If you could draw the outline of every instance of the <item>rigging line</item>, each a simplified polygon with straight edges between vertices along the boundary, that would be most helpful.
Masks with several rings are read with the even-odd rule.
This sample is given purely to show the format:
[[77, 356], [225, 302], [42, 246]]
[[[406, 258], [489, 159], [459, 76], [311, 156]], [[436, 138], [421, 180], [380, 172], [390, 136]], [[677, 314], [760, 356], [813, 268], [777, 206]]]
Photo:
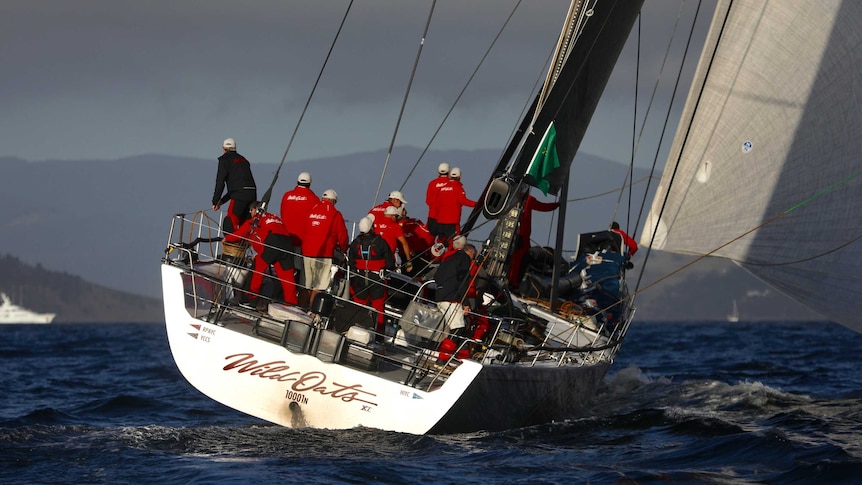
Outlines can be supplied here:
[[[652, 107], [667, 64], [682, 15], [685, 9], [686, 1], [683, 0], [680, 4], [671, 34], [669, 38], [664, 57], [650, 97], [634, 150], [635, 154], [636, 153], [643, 138], [646, 125]], [[694, 17], [681, 64], [677, 72], [677, 84], [681, 77], [687, 52], [693, 36], [693, 27], [698, 15], [700, 5], [699, 1]], [[637, 231], [640, 225], [640, 221], [646, 206], [646, 199], [650, 188], [648, 183], [635, 225], [635, 232], [628, 232], [632, 234]], [[650, 174], [654, 174], [658, 156], [658, 152], [660, 148], [664, 133], [663, 130], [653, 162]], [[675, 98], [676, 88], [675, 88], [665, 116], [665, 121], [664, 125], [666, 128], [672, 105]]]
[[410, 76], [407, 87], [401, 106], [384, 164], [383, 170], [380, 177], [374, 198], [370, 207], [376, 207], [382, 185], [392, 153], [394, 145], [398, 132], [405, 108], [411, 89], [421, 55], [433, 15], [434, 9], [436, 5], [436, 0], [433, 0], [426, 22], [419, 46]]
[[862, 235], [859, 235], [838, 246], [821, 253], [805, 258], [792, 261], [787, 261], [779, 263], [755, 263], [728, 258], [729, 259], [741, 265], [747, 266], [768, 267], [774, 267], [787, 266], [811, 261], [838, 251], [854, 243], [862, 238]]
[[[644, 134], [646, 123], [657, 94], [659, 86], [663, 78], [663, 74], [668, 61], [673, 43], [686, 2], [687, 1], [683, 0], [678, 11], [676, 19], [666, 48], [665, 54], [660, 67], [647, 107], [637, 138], [634, 151], [636, 153]], [[689, 41], [690, 43], [691, 33], [690, 35]], [[696, 19], [697, 14], [694, 15]]]
[[[775, 222], [785, 216], [800, 208], [808, 205], [816, 200], [840, 187], [844, 186], [852, 180], [862, 175], [862, 169], [818, 192], [804, 200], [775, 215], [767, 220], [704, 254], [699, 256], [690, 262], [678, 268], [672, 272], [658, 279], [641, 289], [639, 288], [633, 293], [628, 296], [630, 298], [676, 274], [702, 260], [713, 255], [720, 250], [734, 243], [760, 229]], [[753, 264], [757, 266], [778, 266], [792, 264], [811, 260], [836, 251], [862, 238], [862, 234], [844, 244], [823, 253], [807, 258], [796, 261], [780, 263], [781, 264]]]
[[501, 36], [506, 27], [513, 17], [519, 6], [522, 0], [518, 0], [504, 23], [497, 33], [476, 67], [455, 99], [444, 117], [422, 151], [400, 187], [399, 190], [403, 190], [406, 184], [416, 169], [434, 141], [456, 106], [470, 85], [493, 48]]
[[[630, 177], [633, 178], [633, 172], [634, 160], [641, 141], [643, 139], [645, 128], [660, 85], [663, 78], [664, 71], [667, 64], [682, 14], [685, 9], [686, 0], [682, 0], [668, 42], [663, 59], [650, 96], [639, 132], [633, 144]], [[632, 234], [637, 232], [640, 221], [640, 217], [644, 211], [645, 203], [645, 198], [639, 210], [638, 218], [635, 224], [634, 231], [631, 231], [627, 224], [626, 231]], [[642, 13], [639, 17], [638, 58], [638, 74], [640, 65], [640, 50], [641, 42], [640, 30], [642, 19]], [[636, 82], [635, 93], [635, 99], [637, 100], [638, 96], [637, 86], [640, 84]], [[631, 203], [632, 195], [630, 189], [629, 198], [629, 203]], [[635, 114], [637, 107], [637, 101], [635, 102]], [[681, 76], [681, 68], [677, 75]], [[622, 189], [621, 187], [620, 199], [622, 195]], [[631, 212], [631, 208], [629, 208], [629, 215]], [[634, 117], [636, 120], [636, 113]]]
[[266, 210], [281, 169], [286, 159], [290, 149], [316, 90], [333, 51], [336, 43], [344, 26], [354, 0], [350, 0], [347, 8], [331, 44], [327, 54], [315, 81], [299, 118], [294, 128], [293, 132], [269, 187], [261, 200], [262, 204], [262, 209]]
[[[641, 60], [640, 61], [641, 45], [642, 15], [638, 15], [638, 52], [635, 82], [635, 94], [634, 107], [632, 119], [632, 134], [634, 135], [637, 124], [637, 105], [639, 97], [637, 87], [639, 84]], [[631, 222], [632, 204], [632, 185], [630, 184], [628, 188], [628, 205], [626, 219], [626, 231], [632, 232], [630, 226]], [[634, 177], [635, 142], [633, 137], [632, 155], [630, 161], [628, 178], [633, 181]], [[623, 191], [621, 189], [620, 198]]]
[[648, 179], [655, 177], [648, 174], [637, 180], [629, 184], [625, 184], [620, 187], [613, 188], [604, 192], [599, 193], [583, 197], [567, 199], [567, 202], [577, 202], [601, 197], [607, 195], [612, 194], [625, 189], [627, 187], [633, 186], [638, 184]]
[[[691, 26], [677, 77], [665, 117], [665, 120], [653, 160], [651, 175], [655, 170], [661, 145], [665, 135], [672, 108], [678, 89], [683, 70], [699, 14], [702, 2], [699, 0]], [[667, 196], [665, 196], [654, 227], [650, 228], [651, 232], [650, 242], [635, 285], [635, 295], [643, 278], [646, 264], [651, 254], [659, 222], [667, 204]], [[674, 182], [688, 137], [692, 129], [692, 124], [689, 119], [685, 134], [682, 139], [682, 143], [666, 190], [668, 194]], [[698, 106], [702, 100], [705, 84], [704, 80], [692, 113], [696, 113]], [[717, 47], [712, 53], [707, 70], [707, 75], [715, 60], [717, 53]], [[645, 207], [650, 183], [644, 192], [642, 207]], [[729, 17], [729, 10], [723, 21], [721, 32], [723, 33]], [[640, 225], [640, 213], [638, 219], [636, 227]]]
[[[748, 266], [769, 267], [774, 267], [792, 265], [813, 260], [838, 251], [861, 239], [862, 235], [859, 235], [833, 248], [818, 254], [801, 259], [776, 263], [756, 263], [728, 258], [739, 264], [744, 264]], [[862, 174], [862, 169], [832, 184], [808, 198], [784, 211], [783, 214], [787, 214], [805, 206], [817, 199], [845, 185]]]

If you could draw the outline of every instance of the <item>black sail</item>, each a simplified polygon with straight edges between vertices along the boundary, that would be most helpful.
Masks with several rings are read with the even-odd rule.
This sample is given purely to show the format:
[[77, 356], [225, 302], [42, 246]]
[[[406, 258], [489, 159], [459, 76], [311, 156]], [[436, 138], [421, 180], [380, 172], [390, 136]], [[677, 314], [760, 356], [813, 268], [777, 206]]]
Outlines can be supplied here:
[[535, 186], [537, 181], [526, 173], [549, 125], [553, 122], [557, 133], [556, 147], [560, 165], [547, 176], [550, 183], [549, 193], [556, 195], [565, 181], [572, 161], [578, 149], [609, 78], [643, 4], [642, 0], [597, 1], [590, 9], [577, 13], [568, 20], [569, 30], [562, 40], [553, 66], [544, 90], [545, 95], [538, 113], [511, 171], [513, 176]]

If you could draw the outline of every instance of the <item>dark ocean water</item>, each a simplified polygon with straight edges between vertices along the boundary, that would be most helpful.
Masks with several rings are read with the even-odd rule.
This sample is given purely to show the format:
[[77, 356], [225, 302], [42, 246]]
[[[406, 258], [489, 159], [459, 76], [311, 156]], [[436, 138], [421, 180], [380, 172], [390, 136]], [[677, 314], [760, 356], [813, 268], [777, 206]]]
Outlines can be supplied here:
[[455, 483], [459, 484], [618, 483], [862, 483], [862, 336], [831, 323], [654, 324], [635, 323], [589, 414], [581, 419], [504, 432], [422, 437], [364, 429], [344, 431], [294, 430], [273, 426], [231, 410], [202, 396], [185, 382], [173, 364], [162, 325], [129, 324], [0, 325], [0, 483]]

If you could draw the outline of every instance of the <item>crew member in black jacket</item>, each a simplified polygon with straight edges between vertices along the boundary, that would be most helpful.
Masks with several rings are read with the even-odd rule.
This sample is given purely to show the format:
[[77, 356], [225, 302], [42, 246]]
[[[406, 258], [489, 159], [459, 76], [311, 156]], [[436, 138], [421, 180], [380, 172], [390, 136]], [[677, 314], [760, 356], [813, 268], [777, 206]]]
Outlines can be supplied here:
[[[453, 240], [453, 248], [457, 250], [441, 262], [436, 270], [434, 277], [436, 288], [435, 296], [438, 307], [443, 314], [443, 318], [445, 323], [444, 332], [459, 337], [465, 332], [466, 324], [464, 315], [468, 308], [465, 304], [466, 294], [471, 283], [471, 277], [470, 273], [473, 255], [469, 254], [465, 251], [466, 240], [465, 236], [456, 236]], [[447, 336], [441, 344], [439, 362], [444, 360], [453, 353], [455, 341]]]
[[377, 311], [376, 330], [381, 335], [384, 331], [385, 315], [384, 311], [386, 294], [382, 272], [386, 270], [391, 271], [395, 269], [395, 258], [387, 242], [379, 235], [374, 233], [372, 220], [366, 217], [360, 219], [359, 226], [360, 234], [349, 245], [348, 254], [349, 268], [355, 274], [350, 277], [350, 292], [351, 300], [360, 304], [370, 305]]
[[[244, 157], [236, 152], [236, 144], [234, 138], [226, 138], [223, 143], [223, 155], [218, 158], [218, 169], [212, 201], [212, 210], [218, 210], [227, 200], [231, 200], [224, 223], [224, 232], [229, 233], [237, 229], [244, 221], [250, 217], [249, 209], [251, 204], [257, 199], [256, 186], [250, 167], [249, 161]], [[222, 195], [226, 187], [226, 193]]]

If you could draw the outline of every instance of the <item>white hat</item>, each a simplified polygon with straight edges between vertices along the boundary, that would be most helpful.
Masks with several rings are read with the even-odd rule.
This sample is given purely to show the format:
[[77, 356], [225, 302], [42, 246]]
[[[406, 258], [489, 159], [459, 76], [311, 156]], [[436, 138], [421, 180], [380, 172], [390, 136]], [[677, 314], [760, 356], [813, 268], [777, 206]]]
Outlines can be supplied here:
[[321, 197], [323, 199], [329, 199], [333, 201], [333, 202], [337, 202], [338, 198], [337, 197], [337, 193], [332, 189], [328, 189], [323, 192], [323, 193]]
[[297, 179], [297, 183], [302, 184], [310, 184], [312, 181], [311, 175], [307, 172], [303, 172], [299, 174]]
[[461, 177], [461, 172], [460, 168], [456, 167], [454, 169], [453, 167], [449, 173], [449, 177], [457, 179]]
[[454, 237], [452, 245], [454, 249], [458, 249], [459, 250], [464, 248], [466, 244], [466, 237], [462, 235], [461, 235]]
[[396, 199], [400, 201], [404, 204], [408, 203], [407, 202], [404, 197], [402, 193], [399, 191], [392, 191], [391, 193], [390, 191], [388, 198], [391, 199]]
[[401, 211], [400, 208], [390, 205], [385, 208], [384, 215], [387, 216], [393, 215], [396, 216], [400, 215]]
[[438, 165], [438, 174], [446, 174], [449, 172], [450, 168], [448, 163], [444, 162]]
[[232, 138], [228, 138], [224, 140], [223, 144], [223, 148], [225, 149], [232, 150], [236, 150], [236, 144], [234, 139]]
[[373, 221], [367, 217], [363, 217], [359, 222], [359, 228], [360, 232], [364, 234], [367, 233], [372, 229], [373, 225]]

